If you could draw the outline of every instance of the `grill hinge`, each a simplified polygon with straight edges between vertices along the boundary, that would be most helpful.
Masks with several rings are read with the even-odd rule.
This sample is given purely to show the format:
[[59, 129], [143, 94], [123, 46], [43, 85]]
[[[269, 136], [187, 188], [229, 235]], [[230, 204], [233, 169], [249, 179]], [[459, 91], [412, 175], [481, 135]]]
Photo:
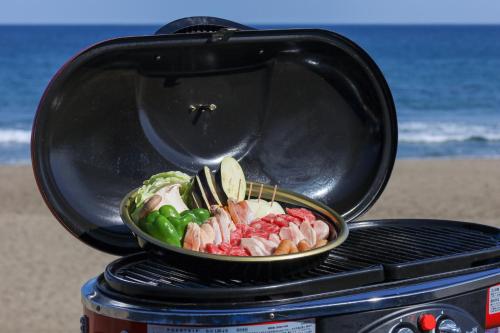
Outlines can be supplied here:
[[235, 28], [223, 28], [217, 31], [212, 34], [212, 42], [220, 42], [227, 41], [234, 33], [235, 32], [239, 30]]

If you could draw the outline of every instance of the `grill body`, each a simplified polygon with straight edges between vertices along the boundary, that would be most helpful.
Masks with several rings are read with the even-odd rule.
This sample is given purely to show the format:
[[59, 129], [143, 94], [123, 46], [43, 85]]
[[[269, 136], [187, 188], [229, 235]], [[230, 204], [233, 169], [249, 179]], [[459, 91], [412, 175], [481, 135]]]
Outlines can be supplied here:
[[[87, 328], [87, 332], [95, 333], [100, 332], [155, 332], [153, 329], [159, 326], [165, 328], [156, 332], [173, 332], [176, 327], [181, 333], [196, 328], [203, 332], [208, 327], [215, 330], [225, 326], [229, 333], [234, 326], [281, 321], [301, 321], [313, 319], [315, 324], [315, 332], [379, 332], [378, 328], [371, 325], [379, 320], [381, 326], [398, 322], [400, 318], [415, 317], [415, 314], [434, 313], [438, 318], [441, 313], [452, 316], [456, 320], [465, 319], [461, 324], [462, 332], [469, 331], [484, 332], [486, 304], [488, 287], [499, 283], [500, 268], [483, 271], [421, 283], [393, 287], [385, 286], [377, 290], [351, 290], [352, 294], [342, 295], [328, 295], [308, 300], [297, 300], [287, 304], [234, 306], [218, 308], [203, 308], [195, 304], [179, 306], [150, 302], [140, 299], [131, 300], [109, 297], [98, 288], [99, 279], [92, 279], [82, 288], [83, 300], [85, 308], [82, 321]], [[410, 322], [408, 318], [410, 324], [415, 326], [416, 321]]]
[[110, 264], [102, 275], [89, 281], [82, 289], [84, 312], [82, 319], [82, 329], [87, 332], [154, 332], [158, 333], [211, 332], [301, 332], [397, 332], [401, 328], [409, 328], [419, 333], [419, 317], [424, 314], [432, 315], [440, 322], [446, 319], [453, 319], [463, 332], [483, 332], [486, 327], [500, 326], [500, 318], [489, 315], [490, 297], [495, 297], [500, 281], [500, 232], [495, 228], [462, 222], [427, 220], [382, 220], [352, 223], [348, 240], [331, 253], [323, 265], [301, 274], [281, 278], [240, 280], [219, 278], [183, 271], [145, 253], [124, 257]]

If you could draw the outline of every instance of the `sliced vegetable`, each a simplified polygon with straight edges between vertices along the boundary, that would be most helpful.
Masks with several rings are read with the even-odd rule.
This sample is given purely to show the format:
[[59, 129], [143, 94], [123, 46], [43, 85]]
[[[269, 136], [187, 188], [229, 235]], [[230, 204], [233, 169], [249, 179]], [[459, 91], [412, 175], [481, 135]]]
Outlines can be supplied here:
[[156, 218], [156, 217], [160, 215], [158, 211], [154, 211], [150, 213], [146, 216], [147, 217], [141, 219], [138, 224], [139, 228], [145, 232], [149, 234], [151, 234], [152, 230], [152, 224]]
[[198, 176], [195, 176], [194, 181], [194, 183], [192, 189], [192, 193], [193, 193], [195, 197], [197, 202], [201, 203], [201, 206], [197, 208], [200, 208], [204, 207], [209, 208], [212, 204], [216, 204], [217, 203], [208, 201], [206, 193], [204, 188]]
[[209, 211], [206, 209], [200, 208], [196, 208], [191, 211], [196, 217], [196, 221], [200, 223], [202, 223], [206, 221], [211, 216]]
[[191, 177], [184, 173], [177, 171], [168, 171], [170, 172], [165, 172], [154, 175], [147, 180], [143, 182], [143, 186], [139, 188], [133, 199], [134, 203], [134, 209], [131, 213], [132, 219], [137, 222], [140, 220], [140, 214], [145, 203], [162, 188], [169, 185], [176, 184], [180, 184], [179, 192], [183, 201], [187, 200], [190, 194], [190, 186]]
[[185, 234], [186, 228], [189, 223], [193, 222], [193, 217], [190, 215], [185, 215], [185, 216], [177, 218], [173, 217], [169, 217], [168, 219], [172, 224], [175, 228], [178, 234], [181, 238], [182, 239]]
[[232, 199], [238, 202], [244, 200], [246, 191], [246, 182], [244, 174], [242, 169], [239, 163], [234, 158], [230, 157], [225, 157], [222, 161], [219, 170], [215, 173], [215, 178], [218, 183], [227, 197], [228, 199]]
[[227, 200], [227, 198], [224, 193], [215, 180], [215, 177], [209, 168], [206, 166], [198, 172], [197, 176], [201, 184], [205, 191], [206, 196], [209, 203], [221, 206], [225, 204]]
[[173, 184], [172, 185], [168, 185], [162, 188], [155, 193], [161, 196], [161, 202], [154, 208], [158, 210], [161, 206], [168, 205], [174, 207], [177, 212], [181, 212], [189, 209], [183, 200], [180, 194], [180, 184]]
[[193, 210], [188, 210], [186, 211], [185, 211], [180, 214], [181, 218], [182, 218], [188, 215], [192, 217], [192, 220], [196, 222], [197, 221], [197, 217], [193, 212]]
[[181, 237], [177, 231], [174, 226], [166, 217], [160, 215], [156, 217], [156, 218], [152, 225], [152, 236], [160, 240], [161, 241], [173, 246], [181, 247]]
[[179, 218], [180, 216], [180, 215], [176, 209], [171, 205], [164, 205], [160, 207], [159, 212], [162, 215], [168, 218], [170, 217]]
[[275, 215], [285, 214], [285, 211], [279, 203], [275, 201], [272, 203], [262, 199], [251, 199], [246, 201], [251, 211], [252, 211], [254, 218], [261, 218], [270, 214], [277, 214]]
[[146, 218], [147, 223], [153, 223], [157, 216], [161, 214], [160, 213], [159, 211], [154, 211], [150, 213], [149, 213], [147, 217]]
[[154, 210], [157, 205], [161, 203], [162, 197], [159, 195], [155, 194], [146, 201], [142, 207], [142, 208], [138, 214], [138, 217], [141, 219], [148, 215], [150, 212]]

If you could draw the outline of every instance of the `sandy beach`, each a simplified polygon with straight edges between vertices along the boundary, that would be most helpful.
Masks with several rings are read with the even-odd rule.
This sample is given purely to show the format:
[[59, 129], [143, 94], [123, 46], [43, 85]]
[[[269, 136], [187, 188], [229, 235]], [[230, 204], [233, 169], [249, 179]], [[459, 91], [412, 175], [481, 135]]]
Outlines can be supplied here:
[[[71, 236], [52, 216], [44, 204], [36, 187], [30, 166], [5, 167], [0, 167], [0, 178], [3, 182], [0, 194], [3, 214], [0, 220], [2, 231], [0, 235], [0, 274], [1, 278], [0, 293], [2, 301], [0, 313], [0, 333], [36, 331], [40, 333], [47, 332], [78, 332], [82, 306], [80, 300], [80, 286], [87, 280], [102, 272], [106, 264], [115, 258], [88, 247]], [[379, 200], [361, 219], [400, 218], [433, 218], [470, 221], [500, 226], [500, 160], [405, 160], [398, 161], [388, 186]]]

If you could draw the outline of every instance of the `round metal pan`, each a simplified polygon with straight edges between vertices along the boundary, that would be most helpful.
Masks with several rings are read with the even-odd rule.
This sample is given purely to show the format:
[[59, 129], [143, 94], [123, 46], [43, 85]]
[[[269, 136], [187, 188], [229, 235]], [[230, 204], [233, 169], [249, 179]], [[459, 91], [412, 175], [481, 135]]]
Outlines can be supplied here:
[[[129, 210], [132, 199], [137, 189], [128, 194], [121, 202], [120, 212], [124, 224], [129, 227], [137, 239], [139, 246], [149, 252], [164, 259], [170, 265], [210, 276], [219, 276], [252, 279], [262, 278], [266, 279], [300, 273], [322, 263], [328, 255], [330, 250], [334, 249], [345, 241], [348, 235], [348, 228], [342, 217], [332, 209], [318, 202], [299, 194], [284, 190], [276, 190], [275, 200], [287, 207], [303, 207], [309, 209], [328, 224], [330, 228], [330, 238], [328, 243], [324, 246], [307, 251], [293, 254], [274, 256], [253, 256], [245, 257], [218, 255], [189, 250], [168, 245], [154, 238], [141, 230], [130, 217]], [[261, 198], [270, 200], [274, 190], [272, 186], [264, 185]], [[260, 186], [252, 191], [251, 196], [255, 198], [260, 190]]]

